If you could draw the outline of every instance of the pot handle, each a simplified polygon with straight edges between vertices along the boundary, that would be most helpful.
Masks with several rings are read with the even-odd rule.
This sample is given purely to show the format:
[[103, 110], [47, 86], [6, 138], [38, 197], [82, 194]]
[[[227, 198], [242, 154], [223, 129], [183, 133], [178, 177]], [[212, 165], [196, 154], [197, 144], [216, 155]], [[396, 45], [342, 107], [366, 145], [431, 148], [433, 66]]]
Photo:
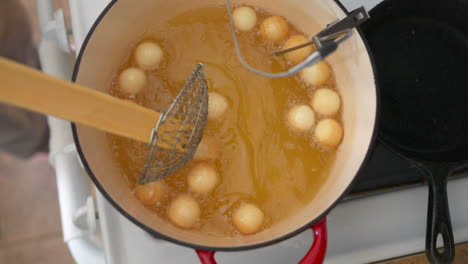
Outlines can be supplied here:
[[[314, 241], [311, 247], [303, 259], [298, 264], [320, 264], [324, 262], [327, 245], [327, 238], [326, 221], [325, 217], [310, 228], [313, 230], [314, 236]], [[217, 263], [214, 257], [215, 251], [195, 250], [202, 264], [215, 264]]]

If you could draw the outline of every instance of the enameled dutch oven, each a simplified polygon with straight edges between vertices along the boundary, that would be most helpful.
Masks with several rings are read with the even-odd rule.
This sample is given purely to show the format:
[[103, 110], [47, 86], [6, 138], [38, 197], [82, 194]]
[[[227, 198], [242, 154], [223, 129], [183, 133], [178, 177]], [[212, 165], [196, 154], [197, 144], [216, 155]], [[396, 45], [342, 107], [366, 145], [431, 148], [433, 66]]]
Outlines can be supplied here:
[[[93, 181], [102, 193], [115, 208], [134, 223], [151, 234], [175, 243], [196, 249], [203, 263], [214, 263], [213, 251], [238, 251], [268, 246], [300, 233], [310, 227], [314, 229], [315, 238], [311, 249], [301, 263], [322, 263], [325, 256], [326, 246], [325, 216], [344, 195], [365, 161], [373, 144], [376, 124], [377, 92], [372, 60], [363, 37], [357, 29], [352, 36], [327, 58], [333, 67], [343, 103], [343, 122], [345, 134], [343, 141], [337, 152], [336, 159], [328, 177], [316, 196], [296, 214], [274, 224], [270, 228], [253, 235], [238, 237], [234, 239], [230, 237], [214, 237], [177, 228], [161, 219], [142, 205], [134, 196], [119, 168], [114, 163], [104, 132], [81, 125], [73, 125], [74, 135], [81, 159]], [[224, 5], [223, 0], [200, 0], [196, 1], [178, 0], [165, 1], [161, 0], [118, 0], [110, 3], [97, 20], [87, 37], [78, 58], [74, 73], [74, 81], [91, 88], [105, 92], [111, 81], [113, 73], [122, 62], [135, 39], [141, 38], [141, 34], [148, 25], [159, 23], [168, 19], [178, 13], [212, 4]], [[311, 25], [310, 21], [318, 23], [322, 29], [331, 22], [346, 16], [347, 12], [341, 4], [332, 0], [244, 0], [243, 4], [259, 7], [269, 12], [284, 16], [302, 31], [311, 35], [317, 33], [316, 25]]]

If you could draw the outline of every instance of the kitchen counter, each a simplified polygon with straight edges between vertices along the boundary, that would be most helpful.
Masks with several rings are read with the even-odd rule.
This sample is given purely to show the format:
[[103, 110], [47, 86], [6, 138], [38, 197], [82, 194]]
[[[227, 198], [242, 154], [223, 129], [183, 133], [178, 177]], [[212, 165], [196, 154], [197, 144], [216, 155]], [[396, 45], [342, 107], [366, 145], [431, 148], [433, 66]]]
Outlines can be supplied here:
[[[379, 264], [424, 264], [428, 263], [428, 261], [424, 253], [420, 253], [418, 254], [412, 255], [386, 261], [382, 262], [377, 263]], [[466, 244], [459, 244], [456, 248], [456, 255], [455, 259], [454, 264], [463, 264], [468, 263], [468, 243], [464, 243]]]

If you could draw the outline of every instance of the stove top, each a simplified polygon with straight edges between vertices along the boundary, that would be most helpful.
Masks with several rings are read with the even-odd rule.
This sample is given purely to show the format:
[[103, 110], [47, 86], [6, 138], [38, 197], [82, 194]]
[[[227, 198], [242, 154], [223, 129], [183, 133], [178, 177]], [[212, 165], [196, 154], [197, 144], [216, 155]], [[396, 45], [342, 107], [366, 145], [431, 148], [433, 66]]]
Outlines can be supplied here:
[[[425, 226], [427, 205], [427, 188], [424, 184], [424, 177], [411, 162], [391, 151], [377, 140], [370, 158], [354, 181], [349, 195], [328, 215], [329, 243], [326, 263], [367, 263], [421, 251], [424, 249]], [[99, 215], [107, 263], [197, 263], [196, 255], [192, 250], [161, 240], [155, 239], [129, 221], [113, 208], [101, 195], [97, 193]], [[284, 263], [293, 263], [304, 254], [312, 240], [309, 230], [300, 235], [275, 245], [261, 249], [238, 253], [224, 253], [218, 254], [221, 263], [255, 263]], [[459, 202], [468, 199], [468, 194], [464, 190], [468, 189], [468, 177], [457, 179], [454, 175], [448, 185], [449, 193], [449, 200], [456, 242], [468, 241], [468, 214], [468, 203]], [[81, 1], [70, 1], [74, 35], [77, 50], [79, 50], [87, 32], [100, 12], [111, 0], [85, 0]], [[382, 0], [342, 0], [348, 11], [363, 5], [369, 10]]]
[[393, 190], [410, 186], [416, 184], [422, 184], [424, 180], [424, 177], [417, 167], [412, 164], [412, 162], [400, 156], [378, 141], [377, 141], [370, 158], [364, 168], [356, 177], [351, 187], [350, 196], [371, 194], [387, 190]]
[[[412, 161], [397, 154], [384, 145], [377, 140], [376, 144], [368, 161], [364, 166], [362, 170], [356, 177], [352, 184], [350, 192], [344, 200], [348, 200], [393, 191], [401, 190], [417, 186], [426, 185], [425, 181], [425, 177], [421, 171], [417, 168]], [[453, 174], [449, 176], [449, 179], [454, 179], [462, 177], [468, 177], [468, 175], [462, 167]]]

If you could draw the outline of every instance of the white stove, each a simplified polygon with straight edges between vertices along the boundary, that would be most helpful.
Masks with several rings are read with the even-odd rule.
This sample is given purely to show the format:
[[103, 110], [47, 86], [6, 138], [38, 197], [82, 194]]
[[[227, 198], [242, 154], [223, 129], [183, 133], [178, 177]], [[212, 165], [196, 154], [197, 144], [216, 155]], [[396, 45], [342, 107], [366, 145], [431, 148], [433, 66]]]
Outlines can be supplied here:
[[[80, 163], [74, 146], [69, 123], [50, 117], [51, 135], [51, 162], [56, 168], [64, 239], [77, 263], [105, 263], [114, 264], [135, 263], [139, 264], [154, 263], [199, 263], [198, 258], [193, 250], [162, 240], [156, 239], [129, 221], [117, 211], [96, 191], [98, 220], [95, 216], [94, 205], [90, 191], [88, 178]], [[346, 201], [339, 204], [328, 216], [328, 248], [325, 263], [335, 264], [369, 263], [424, 251], [427, 207], [427, 187], [422, 185], [414, 187]], [[312, 232], [309, 230], [295, 237], [275, 245], [256, 250], [237, 252], [217, 252], [216, 259], [220, 263], [297, 263], [306, 253], [312, 242]], [[468, 177], [449, 180], [448, 184], [449, 202], [455, 240], [456, 243], [468, 241], [468, 202]], [[71, 76], [71, 64], [60, 34], [47, 34], [43, 34], [40, 51], [44, 72], [67, 79]], [[111, 0], [82, 0], [69, 2], [72, 20], [72, 26], [76, 50], [80, 49], [88, 31], [98, 16]], [[60, 12], [52, 13], [51, 6], [44, 1], [38, 1], [42, 28], [55, 28], [61, 33]], [[363, 5], [369, 10], [381, 0], [342, 0], [343, 5], [350, 10]], [[62, 45], [57, 44], [57, 38]]]

